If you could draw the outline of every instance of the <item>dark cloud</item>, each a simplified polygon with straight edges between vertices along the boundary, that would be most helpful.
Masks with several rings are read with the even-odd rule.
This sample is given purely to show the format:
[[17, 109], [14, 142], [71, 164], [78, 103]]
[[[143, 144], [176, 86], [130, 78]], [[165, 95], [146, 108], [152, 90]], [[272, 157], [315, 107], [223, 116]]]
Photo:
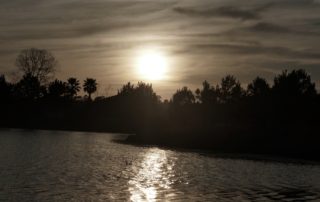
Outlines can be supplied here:
[[296, 35], [307, 36], [305, 35], [314, 36], [319, 36], [320, 34], [320, 32], [318, 31], [302, 30], [298, 30], [286, 27], [285, 25], [282, 26], [270, 23], [264, 22], [259, 22], [251, 26], [240, 29], [243, 31], [247, 31], [258, 34], [269, 34], [267, 33], [274, 34], [287, 34]]
[[112, 32], [124, 30], [123, 33], [127, 32], [131, 29], [145, 28], [149, 26], [153, 26], [157, 23], [160, 24], [170, 19], [162, 18], [150, 20], [155, 15], [170, 6], [173, 3], [167, 2], [118, 1], [100, 1], [96, 0], [90, 1], [73, 1], [67, 2], [59, 0], [53, 3], [49, 3], [45, 1], [33, 0], [22, 3], [16, 0], [10, 3], [3, 4], [0, 15], [4, 20], [0, 20], [0, 30], [5, 30], [0, 32], [0, 40], [23, 41], [29, 40], [62, 39], [77, 39], [83, 37], [89, 37], [98, 34], [104, 34]]
[[223, 44], [195, 44], [187, 47], [186, 50], [189, 50], [191, 52], [209, 52], [217, 54], [234, 54], [235, 56], [242, 55], [262, 55], [266, 56], [292, 58], [307, 59], [311, 59], [320, 60], [320, 53], [316, 52], [301, 51], [295, 50], [290, 49], [285, 47], [270, 47], [259, 45], [245, 45]]
[[238, 19], [245, 20], [256, 20], [261, 18], [260, 13], [264, 10], [269, 7], [269, 4], [253, 9], [242, 9], [238, 7], [230, 6], [225, 6], [217, 8], [208, 8], [198, 9], [187, 7], [175, 7], [173, 10], [178, 13], [190, 16], [201, 17], [222, 17]]
[[274, 8], [282, 8], [280, 9], [287, 8], [295, 8], [302, 9], [306, 8], [315, 7], [319, 6], [319, 1], [317, 0], [275, 0], [277, 1], [273, 1], [270, 3], [270, 7], [272, 6]]
[[84, 37], [101, 33], [111, 32], [112, 31], [131, 28], [132, 27], [136, 28], [142, 26], [146, 26], [147, 23], [140, 22], [136, 22], [125, 21], [127, 22], [122, 21], [122, 22], [113, 23], [111, 22], [107, 24], [101, 23], [92, 22], [82, 23], [78, 23], [72, 24], [68, 26], [47, 26], [31, 27], [33, 28], [28, 27], [24, 28], [24, 30], [22, 33], [19, 29], [10, 33], [6, 32], [0, 32], [0, 38], [3, 40], [32, 40], [55, 39], [63, 39]]
[[221, 7], [217, 9], [216, 8], [216, 13], [218, 16], [234, 18], [245, 20], [259, 19], [260, 18], [259, 11], [255, 10], [244, 10], [233, 7]]
[[257, 32], [261, 32], [268, 33], [266, 32], [279, 33], [290, 33], [293, 31], [288, 28], [281, 26], [276, 25], [271, 23], [261, 22], [258, 23], [253, 25], [254, 26], [248, 27], [249, 32], [250, 31]]

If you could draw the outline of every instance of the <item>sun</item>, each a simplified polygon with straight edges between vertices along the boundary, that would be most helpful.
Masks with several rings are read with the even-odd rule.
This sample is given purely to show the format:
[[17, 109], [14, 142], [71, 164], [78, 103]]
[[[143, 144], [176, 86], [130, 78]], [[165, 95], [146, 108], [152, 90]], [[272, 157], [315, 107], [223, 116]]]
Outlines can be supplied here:
[[137, 59], [137, 67], [139, 75], [144, 79], [151, 80], [160, 80], [164, 79], [165, 75], [166, 75], [168, 63], [167, 65], [167, 59], [164, 55], [164, 54], [158, 51], [151, 50], [147, 50], [141, 52]]

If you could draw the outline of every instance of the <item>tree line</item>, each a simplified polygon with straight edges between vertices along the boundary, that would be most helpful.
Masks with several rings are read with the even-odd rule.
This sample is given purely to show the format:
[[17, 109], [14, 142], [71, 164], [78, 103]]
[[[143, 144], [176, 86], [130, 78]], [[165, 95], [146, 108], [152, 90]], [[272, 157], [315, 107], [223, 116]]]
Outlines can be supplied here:
[[154, 144], [178, 147], [203, 148], [212, 150], [240, 152], [286, 154], [302, 156], [312, 156], [320, 159], [316, 154], [320, 152], [318, 144], [320, 140], [318, 127], [320, 110], [320, 97], [316, 90], [316, 86], [307, 72], [301, 69], [283, 72], [275, 76], [271, 86], [265, 78], [257, 77], [244, 88], [238, 79], [232, 75], [228, 75], [222, 78], [219, 84], [213, 85], [206, 81], [202, 82], [202, 87], [193, 91], [186, 86], [177, 90], [169, 100], [162, 100], [153, 89], [152, 84], [141, 82], [135, 85], [131, 83], [124, 84], [114, 96], [92, 98], [92, 94], [97, 90], [97, 80], [88, 77], [83, 83], [82, 88], [88, 94], [84, 97], [80, 97], [79, 93], [81, 89], [80, 81], [72, 77], [64, 81], [54, 79], [54, 72], [57, 61], [49, 51], [36, 49], [22, 50], [16, 59], [16, 65], [23, 77], [16, 83], [7, 82], [4, 76], [0, 76], [1, 127], [33, 128], [133, 133], [137, 135], [129, 138], [131, 142]]
[[[286, 70], [275, 77], [273, 86], [270, 86], [266, 79], [257, 76], [245, 89], [241, 86], [240, 81], [236, 79], [233, 75], [228, 75], [223, 78], [219, 84], [215, 86], [206, 81], [202, 82], [202, 88], [198, 89], [194, 92], [185, 86], [175, 92], [170, 100], [164, 100], [165, 103], [169, 102], [177, 106], [199, 103], [205, 104], [228, 103], [237, 102], [246, 97], [253, 97], [261, 99], [272, 96], [281, 99], [294, 99], [303, 97], [307, 98], [316, 97], [317, 95], [315, 84], [305, 70], [300, 69], [289, 72]], [[40, 99], [55, 100], [67, 99], [72, 101], [79, 99], [78, 94], [81, 89], [80, 82], [77, 78], [71, 77], [66, 81], [62, 81], [57, 79], [49, 82], [53, 77], [57, 61], [49, 51], [32, 48], [21, 51], [16, 60], [16, 65], [18, 69], [22, 74], [22, 78], [16, 83], [11, 83], [6, 81], [5, 75], [0, 75], [0, 92], [1, 100], [10, 99], [23, 99], [36, 100]], [[141, 96], [148, 96], [155, 101], [161, 102], [160, 96], [153, 92], [152, 85], [141, 82], [139, 82], [136, 87], [130, 83], [126, 84], [119, 90], [117, 95], [121, 96], [125, 94], [131, 94], [138, 91]], [[83, 83], [83, 90], [87, 95], [88, 100], [92, 101], [92, 94], [97, 91], [97, 80], [92, 78], [87, 78]]]
[[[53, 55], [49, 52], [50, 51], [32, 48], [30, 49], [22, 50], [16, 60], [16, 65], [20, 73], [22, 73], [22, 78], [16, 83], [11, 83], [6, 81], [5, 75], [0, 75], [0, 93], [1, 99], [10, 99], [21, 100], [26, 99], [30, 100], [47, 99], [55, 100], [64, 99], [75, 100], [81, 88], [79, 80], [71, 76], [66, 82], [56, 79], [50, 82], [48, 81], [53, 78], [57, 61]], [[97, 83], [95, 79], [91, 78], [87, 78], [83, 83], [83, 90], [87, 93], [89, 101], [91, 100], [91, 96], [97, 89]]]
[[202, 89], [197, 89], [194, 94], [187, 86], [177, 90], [172, 99], [172, 104], [181, 105], [197, 103], [209, 104], [237, 102], [246, 97], [265, 98], [270, 96], [277, 97], [280, 99], [284, 99], [308, 98], [316, 97], [317, 93], [315, 83], [311, 81], [311, 77], [302, 69], [290, 71], [285, 70], [274, 78], [274, 85], [270, 86], [265, 78], [257, 77], [247, 86], [247, 89], [243, 89], [239, 81], [232, 75], [228, 75], [221, 79], [221, 83], [213, 87], [209, 82], [205, 81], [202, 84]]
[[[79, 80], [75, 78], [71, 77], [65, 82], [57, 79], [51, 82], [46, 86], [41, 84], [38, 79], [30, 74], [26, 74], [18, 83], [14, 84], [7, 82], [4, 75], [0, 75], [0, 85], [1, 99], [6, 100], [37, 100], [41, 99], [56, 100], [63, 100], [67, 99], [72, 101], [80, 97], [77, 96], [81, 88]], [[91, 78], [86, 78], [88, 79], [84, 80], [83, 89], [88, 95], [88, 100], [92, 100], [91, 96], [97, 89], [97, 83], [95, 79]]]

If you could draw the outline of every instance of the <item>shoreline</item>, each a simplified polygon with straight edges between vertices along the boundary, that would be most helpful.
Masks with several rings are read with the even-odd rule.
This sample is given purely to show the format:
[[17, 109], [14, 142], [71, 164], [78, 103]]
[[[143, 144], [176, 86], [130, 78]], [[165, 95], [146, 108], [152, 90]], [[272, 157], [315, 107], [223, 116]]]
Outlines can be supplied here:
[[216, 158], [228, 159], [251, 160], [265, 162], [291, 163], [296, 164], [303, 164], [316, 165], [320, 164], [320, 159], [313, 156], [299, 155], [295, 155], [283, 153], [261, 152], [253, 152], [229, 151], [225, 150], [225, 151], [217, 149], [212, 149], [204, 147], [183, 146], [183, 142], [179, 145], [160, 143], [144, 141], [139, 141], [138, 135], [131, 133], [118, 132], [114, 131], [90, 130], [81, 130], [65, 129], [37, 128], [24, 128], [4, 127], [0, 127], [0, 131], [10, 130], [41, 131], [48, 131], [71, 132], [75, 132], [102, 133], [112, 133], [116, 135], [123, 135], [127, 136], [120, 139], [116, 139], [112, 141], [122, 144], [126, 144], [129, 145], [147, 147], [155, 147], [182, 152], [187, 152], [196, 153], [200, 155], [208, 156]]
[[183, 152], [187, 152], [196, 153], [200, 155], [208, 156], [216, 158], [223, 158], [245, 160], [251, 160], [265, 162], [291, 163], [295, 164], [299, 164], [320, 165], [320, 158], [303, 156], [304, 155], [293, 155], [282, 153], [275, 154], [277, 153], [248, 152], [224, 151], [221, 151], [213, 149], [206, 148], [192, 147], [187, 147], [177, 146], [166, 144], [159, 144], [152, 142], [146, 142], [132, 141], [128, 138], [135, 136], [130, 134], [126, 140], [117, 140], [116, 142], [123, 144], [138, 146], [149, 147], [157, 147], [170, 150]]

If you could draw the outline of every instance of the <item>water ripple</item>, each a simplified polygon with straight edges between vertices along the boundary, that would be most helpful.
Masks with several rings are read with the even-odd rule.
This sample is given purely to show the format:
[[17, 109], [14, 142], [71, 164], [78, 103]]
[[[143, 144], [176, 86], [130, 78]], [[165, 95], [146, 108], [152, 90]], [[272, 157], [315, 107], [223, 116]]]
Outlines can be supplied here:
[[210, 157], [194, 153], [180, 152], [152, 147], [140, 147], [118, 144], [111, 141], [116, 135], [109, 134], [89, 133], [39, 131], [14, 131], [0, 131], [0, 201], [170, 201], [174, 200], [181, 201], [320, 201], [320, 169], [319, 165], [273, 163], [236, 159], [227, 159]]

